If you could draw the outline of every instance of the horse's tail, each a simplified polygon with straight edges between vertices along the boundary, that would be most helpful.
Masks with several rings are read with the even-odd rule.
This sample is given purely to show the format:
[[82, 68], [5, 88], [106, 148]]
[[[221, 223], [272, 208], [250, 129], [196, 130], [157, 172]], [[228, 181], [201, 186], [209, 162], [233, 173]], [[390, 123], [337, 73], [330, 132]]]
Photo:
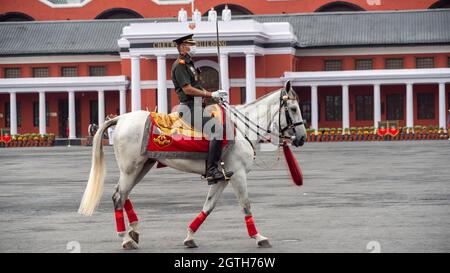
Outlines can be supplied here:
[[98, 205], [103, 192], [104, 184], [104, 180], [106, 171], [102, 144], [102, 140], [105, 130], [111, 126], [116, 125], [120, 117], [119, 116], [105, 122], [97, 131], [94, 137], [93, 141], [92, 162], [90, 174], [88, 182], [79, 208], [78, 213], [88, 216], [91, 216]]

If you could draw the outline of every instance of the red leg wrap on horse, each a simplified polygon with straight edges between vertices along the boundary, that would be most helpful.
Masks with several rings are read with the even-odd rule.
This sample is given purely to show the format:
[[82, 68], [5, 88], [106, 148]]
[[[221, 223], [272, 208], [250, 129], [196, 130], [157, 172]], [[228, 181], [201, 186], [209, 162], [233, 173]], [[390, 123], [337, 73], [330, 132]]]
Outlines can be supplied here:
[[189, 227], [192, 231], [196, 232], [200, 226], [204, 221], [206, 219], [207, 215], [205, 212], [201, 211], [199, 214], [189, 226]]
[[117, 232], [120, 233], [125, 232], [126, 230], [125, 223], [124, 219], [123, 210], [115, 210], [115, 214], [116, 224]]
[[129, 198], [125, 202], [124, 207], [130, 224], [131, 224], [138, 221], [138, 218], [136, 213], [133, 208], [133, 206]]
[[258, 232], [257, 232], [254, 221], [252, 216], [245, 216], [245, 221], [246, 223], [249, 236], [251, 237], [255, 236]]

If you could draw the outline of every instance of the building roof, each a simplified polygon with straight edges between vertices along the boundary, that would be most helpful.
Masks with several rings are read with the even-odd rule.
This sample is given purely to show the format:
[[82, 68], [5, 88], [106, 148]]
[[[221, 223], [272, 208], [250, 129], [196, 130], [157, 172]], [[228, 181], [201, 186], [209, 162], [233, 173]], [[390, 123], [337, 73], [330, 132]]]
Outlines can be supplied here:
[[[260, 22], [290, 22], [298, 38], [297, 47], [302, 48], [329, 47], [382, 46], [389, 46], [443, 44], [450, 44], [450, 32], [448, 28], [450, 24], [450, 9], [431, 10], [368, 12], [314, 13], [279, 15], [257, 15], [235, 16], [234, 19], [254, 19]], [[122, 32], [122, 28], [133, 22], [164, 22], [177, 20], [173, 18], [163, 18], [161, 19], [90, 20], [86, 21], [54, 21], [14, 22], [0, 23], [0, 56], [70, 54], [118, 54], [119, 50], [117, 42]]]

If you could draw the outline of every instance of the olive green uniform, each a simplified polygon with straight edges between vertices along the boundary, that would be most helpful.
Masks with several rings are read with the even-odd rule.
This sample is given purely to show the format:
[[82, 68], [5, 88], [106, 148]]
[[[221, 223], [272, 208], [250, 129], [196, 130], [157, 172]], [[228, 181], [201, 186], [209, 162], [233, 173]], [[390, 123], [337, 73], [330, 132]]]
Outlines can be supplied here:
[[[194, 105], [194, 96], [188, 95], [184, 93], [182, 87], [189, 84], [193, 87], [201, 90], [205, 89], [201, 86], [200, 79], [200, 70], [196, 68], [194, 64], [189, 55], [180, 55], [178, 59], [173, 63], [171, 71], [172, 81], [173, 81], [176, 93], [178, 95], [181, 105], [187, 106], [191, 113], [186, 114], [182, 109], [180, 112], [184, 120], [194, 126], [197, 130], [201, 131], [203, 127], [212, 117], [203, 117], [203, 112], [206, 105], [203, 103], [201, 105]], [[198, 125], [194, 123], [194, 118], [195, 114], [201, 116], [202, 124], [198, 124]]]

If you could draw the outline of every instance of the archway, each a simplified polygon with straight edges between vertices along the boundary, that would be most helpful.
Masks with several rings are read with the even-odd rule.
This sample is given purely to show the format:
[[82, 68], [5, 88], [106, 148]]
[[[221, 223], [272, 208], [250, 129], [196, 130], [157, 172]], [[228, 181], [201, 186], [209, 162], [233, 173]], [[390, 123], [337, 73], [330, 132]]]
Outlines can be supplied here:
[[34, 18], [26, 14], [19, 12], [7, 12], [9, 13], [1, 14], [0, 17], [0, 22], [7, 22], [24, 21], [34, 21]]
[[124, 8], [113, 8], [108, 10], [107, 10], [98, 15], [95, 19], [128, 19], [139, 18], [143, 18], [143, 16], [136, 12], [132, 10]]
[[429, 9], [437, 9], [450, 8], [450, 0], [441, 0], [439, 1], [438, 1], [429, 7]]
[[219, 74], [218, 72], [219, 68], [219, 64], [213, 61], [207, 60], [202, 60], [195, 62], [195, 66], [200, 69], [201, 73], [200, 74], [200, 81], [203, 87], [206, 89], [210, 91], [214, 91], [219, 89]]
[[340, 12], [359, 11], [365, 11], [364, 9], [359, 6], [355, 4], [342, 1], [335, 1], [337, 2], [332, 2], [324, 5], [314, 11], [317, 12]]
[[[222, 10], [226, 8], [224, 7], [227, 5], [231, 12], [232, 16], [239, 15], [251, 15], [253, 14], [251, 11], [244, 7], [239, 5], [233, 4], [223, 4], [219, 5], [214, 7], [214, 8], [219, 16], [222, 14]], [[208, 15], [208, 11], [206, 11], [203, 15], [203, 16], [207, 16]]]

